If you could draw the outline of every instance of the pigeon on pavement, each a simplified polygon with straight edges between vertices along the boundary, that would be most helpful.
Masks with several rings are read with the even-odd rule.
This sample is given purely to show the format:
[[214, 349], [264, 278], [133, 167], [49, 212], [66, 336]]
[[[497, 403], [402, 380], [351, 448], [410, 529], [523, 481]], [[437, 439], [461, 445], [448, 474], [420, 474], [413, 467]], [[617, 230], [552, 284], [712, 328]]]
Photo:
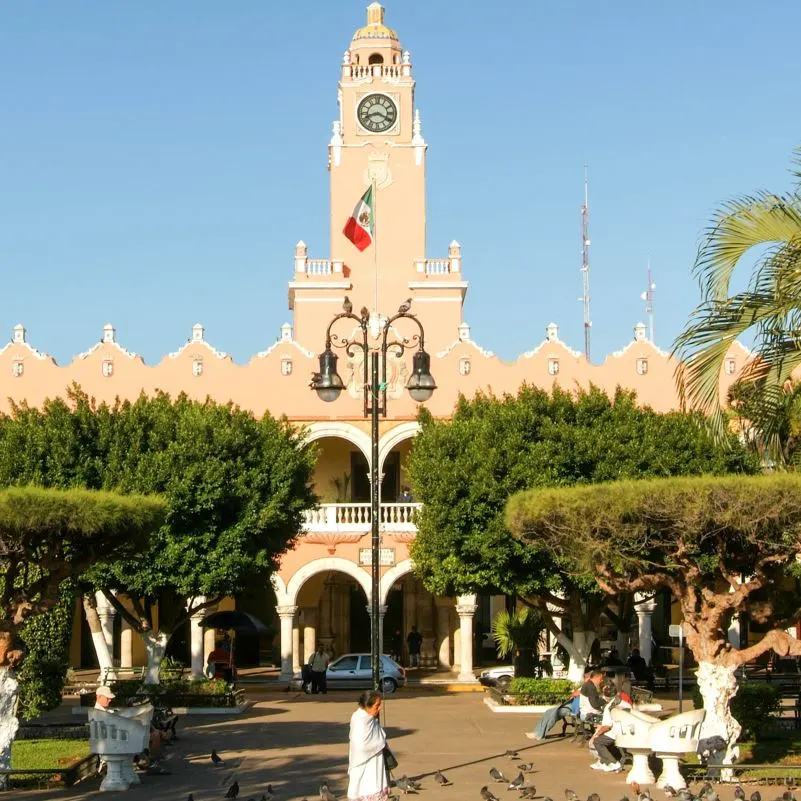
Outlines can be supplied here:
[[439, 770], [437, 770], [434, 777], [436, 783], [442, 786], [448, 786], [452, 784], [443, 773]]
[[757, 790], [752, 793], [750, 797], [750, 801], [762, 801], [762, 797], [760, 792]]
[[238, 796], [240, 788], [236, 779], [228, 789], [224, 797], [226, 799], [236, 799]]
[[220, 757], [215, 749], [212, 749], [210, 757], [212, 763], [219, 767], [224, 766], [224, 762]]
[[662, 789], [666, 796], [670, 798], [675, 797], [677, 794], [676, 790], [670, 785], [666, 784]]
[[320, 785], [319, 790], [320, 801], [337, 801], [336, 797], [330, 790], [327, 783], [324, 782]]
[[519, 756], [517, 751], [509, 749], [505, 752], [504, 756], [505, 756], [513, 760], [518, 759], [519, 759]]
[[483, 786], [480, 791], [480, 794], [482, 801], [498, 801], [497, 797], [489, 790], [487, 786]]
[[592, 793], [588, 796], [587, 801], [600, 801], [600, 797], [598, 793]]
[[536, 787], [533, 785], [521, 788], [521, 792], [520, 797], [524, 799], [532, 799], [536, 797]]
[[525, 779], [523, 773], [519, 772], [517, 776], [510, 782], [507, 789], [512, 790], [519, 789], [523, 787], [525, 783]]
[[564, 793], [566, 801], [579, 801], [579, 798], [576, 792], [570, 789], [565, 789]]
[[403, 776], [396, 780], [395, 785], [405, 794], [410, 793], [417, 793], [417, 789], [412, 781], [405, 776]]
[[521, 763], [519, 766], [520, 770], [526, 773], [532, 772], [534, 768], [534, 762], [530, 762], [528, 763]]
[[508, 782], [508, 780], [501, 771], [494, 767], [491, 767], [489, 772], [491, 777], [494, 781], [504, 783]]
[[734, 797], [739, 801], [744, 801], [745, 797], [745, 793], [741, 785], [737, 784], [734, 789]]

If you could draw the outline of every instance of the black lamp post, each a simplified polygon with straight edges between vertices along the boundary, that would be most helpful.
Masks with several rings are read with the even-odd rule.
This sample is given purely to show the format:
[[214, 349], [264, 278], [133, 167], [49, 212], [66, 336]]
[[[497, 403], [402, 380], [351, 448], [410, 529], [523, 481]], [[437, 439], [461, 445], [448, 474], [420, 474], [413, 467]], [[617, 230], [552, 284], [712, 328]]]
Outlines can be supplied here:
[[[337, 371], [338, 358], [332, 348], [343, 348], [351, 357], [361, 349], [363, 356], [364, 416], [371, 418], [371, 559], [372, 565], [371, 588], [371, 664], [374, 689], [381, 690], [380, 659], [381, 650], [379, 616], [380, 529], [379, 484], [379, 416], [386, 416], [386, 377], [387, 354], [391, 349], [400, 357], [407, 348], [417, 347], [413, 357], [413, 371], [406, 385], [411, 397], [418, 402], [429, 400], [437, 386], [430, 372], [430, 356], [424, 349], [424, 329], [416, 316], [410, 313], [410, 300], [400, 306], [398, 312], [385, 322], [379, 345], [371, 347], [368, 341], [370, 312], [364, 307], [360, 316], [353, 314], [351, 304], [346, 296], [343, 306], [345, 311], [336, 315], [328, 326], [324, 351], [319, 357], [319, 372], [312, 375], [311, 386], [325, 403], [335, 401], [345, 387]], [[392, 323], [401, 318], [412, 319], [420, 331], [407, 339], [388, 339]], [[334, 324], [343, 319], [355, 320], [361, 331], [361, 337], [351, 339], [332, 334]], [[379, 381], [379, 356], [381, 360], [381, 375], [383, 379]]]

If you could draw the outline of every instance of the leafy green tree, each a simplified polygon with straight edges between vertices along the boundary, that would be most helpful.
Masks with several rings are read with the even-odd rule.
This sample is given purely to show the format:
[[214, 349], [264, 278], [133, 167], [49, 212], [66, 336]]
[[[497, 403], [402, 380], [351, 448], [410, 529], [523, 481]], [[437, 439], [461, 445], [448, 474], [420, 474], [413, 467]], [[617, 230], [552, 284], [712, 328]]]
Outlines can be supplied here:
[[98, 560], [124, 555], [129, 550], [146, 549], [148, 536], [164, 522], [166, 510], [164, 501], [157, 496], [127, 495], [78, 489], [59, 490], [36, 487], [0, 488], [0, 770], [9, 768], [10, 747], [17, 729], [16, 706], [18, 683], [10, 669], [16, 667], [23, 661], [24, 653], [15, 643], [20, 630], [29, 619], [49, 611], [58, 603], [64, 582], [79, 575]]
[[[158, 682], [158, 668], [172, 633], [197, 611], [239, 590], [249, 582], [266, 580], [301, 528], [303, 511], [315, 502], [310, 486], [315, 454], [289, 424], [266, 415], [260, 419], [232, 405], [193, 401], [182, 395], [173, 401], [166, 393], [99, 407], [75, 387], [67, 401], [48, 401], [41, 410], [18, 406], [0, 425], [0, 484], [33, 481], [46, 485], [114, 488], [122, 492], [159, 492], [169, 504], [166, 522], [152, 538], [149, 547], [126, 557], [96, 564], [85, 576], [95, 590], [102, 591], [119, 613], [144, 640], [148, 654], [148, 681]], [[157, 601], [169, 597], [176, 602], [163, 604], [155, 615]], [[90, 597], [84, 601], [91, 626], [92, 606]]]
[[[527, 490], [513, 496], [508, 505], [506, 521], [515, 538], [533, 547], [546, 547], [571, 567], [574, 573], [595, 581], [604, 593], [651, 591], [668, 588], [680, 606], [687, 643], [698, 663], [697, 680], [706, 711], [703, 736], [721, 736], [733, 747], [741, 730], [728, 705], [737, 690], [735, 670], [770, 650], [780, 655], [801, 654], [801, 641], [786, 632], [801, 620], [801, 609], [793, 577], [798, 576], [801, 551], [801, 476], [786, 473], [769, 476], [686, 477], [644, 481], [622, 481], [594, 486]], [[745, 612], [766, 631], [742, 649], [729, 643], [728, 632], [734, 613]]]
[[[409, 467], [415, 495], [424, 505], [418, 521], [419, 534], [411, 547], [416, 572], [429, 590], [440, 595], [491, 592], [515, 595], [543, 611], [550, 630], [571, 658], [571, 677], [580, 677], [594, 641], [601, 613], [615, 613], [593, 581], [571, 575], [547, 549], [511, 538], [503, 516], [508, 497], [522, 489], [614, 480], [623, 478], [756, 470], [758, 464], [735, 440], [727, 447], [718, 446], [695, 417], [681, 413], [660, 414], [636, 404], [634, 393], [618, 390], [612, 398], [595, 387], [572, 394], [557, 388], [552, 394], [526, 385], [514, 396], [496, 397], [479, 393], [472, 401], [461, 397], [451, 420], [436, 420], [424, 411], [420, 417], [422, 431], [415, 440]], [[562, 618], [563, 628], [558, 628], [554, 618]]]
[[543, 642], [547, 628], [542, 613], [535, 609], [524, 607], [512, 611], [504, 610], [497, 613], [492, 623], [492, 634], [497, 646], [498, 654], [503, 658], [516, 656], [516, 667], [515, 676], [520, 677], [533, 677], [543, 670], [544, 664], [536, 659], [539, 647]]
[[[678, 374], [680, 391], [688, 405], [709, 415], [714, 430], [721, 436], [726, 429], [726, 417], [720, 406], [719, 381], [724, 359], [731, 345], [740, 337], [751, 334], [754, 338], [754, 354], [741, 379], [754, 383], [758, 389], [759, 409], [750, 422], [754, 433], [775, 464], [784, 464], [781, 439], [782, 410], [792, 373], [801, 363], [799, 328], [801, 319], [801, 149], [796, 154], [794, 174], [796, 182], [792, 190], [782, 195], [761, 191], [725, 203], [714, 217], [699, 248], [694, 270], [702, 289], [702, 300], [673, 346], [680, 363]], [[747, 288], [739, 292], [732, 291], [732, 278], [737, 268], [756, 255], [756, 261]]]

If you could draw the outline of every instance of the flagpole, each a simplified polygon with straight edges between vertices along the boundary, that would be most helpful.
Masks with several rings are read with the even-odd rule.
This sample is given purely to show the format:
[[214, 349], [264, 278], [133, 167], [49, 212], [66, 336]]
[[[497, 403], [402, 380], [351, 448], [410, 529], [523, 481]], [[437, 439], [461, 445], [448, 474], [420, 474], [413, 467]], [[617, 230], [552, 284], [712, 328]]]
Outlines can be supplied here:
[[372, 191], [372, 199], [373, 207], [372, 211], [373, 217], [373, 234], [374, 256], [374, 312], [378, 317], [378, 290], [379, 276], [378, 272], [379, 268], [378, 255], [377, 226], [377, 187], [374, 173], [371, 177]]

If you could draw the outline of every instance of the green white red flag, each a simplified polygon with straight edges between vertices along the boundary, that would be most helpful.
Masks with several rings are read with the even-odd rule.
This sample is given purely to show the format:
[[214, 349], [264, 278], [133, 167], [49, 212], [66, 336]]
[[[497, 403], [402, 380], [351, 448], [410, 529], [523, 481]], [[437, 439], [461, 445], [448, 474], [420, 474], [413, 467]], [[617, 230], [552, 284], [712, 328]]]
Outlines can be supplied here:
[[354, 244], [359, 251], [363, 251], [373, 242], [374, 222], [373, 191], [372, 185], [367, 190], [356, 205], [351, 216], [346, 223], [342, 233]]

